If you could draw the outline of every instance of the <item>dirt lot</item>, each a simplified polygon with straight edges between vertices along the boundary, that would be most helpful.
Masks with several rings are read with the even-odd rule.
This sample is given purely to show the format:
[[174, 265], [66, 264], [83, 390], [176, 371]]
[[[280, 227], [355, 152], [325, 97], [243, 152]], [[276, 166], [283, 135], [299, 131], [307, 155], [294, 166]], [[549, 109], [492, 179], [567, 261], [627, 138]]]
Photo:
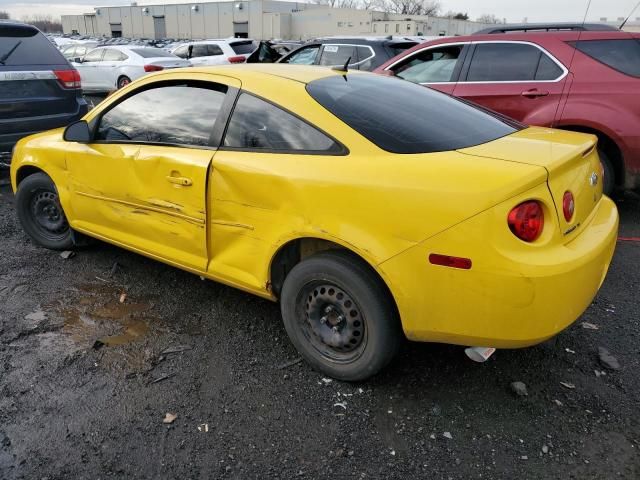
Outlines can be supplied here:
[[[408, 343], [399, 358], [379, 376], [362, 385], [329, 381], [299, 361], [285, 334], [276, 305], [99, 242], [65, 260], [58, 253], [35, 247], [23, 233], [14, 214], [13, 196], [6, 184], [0, 190], [0, 479], [140, 478], [399, 478], [459, 479], [568, 478], [585, 479], [640, 478], [640, 305], [640, 242], [620, 241], [610, 273], [595, 302], [575, 325], [551, 341], [530, 349], [497, 352], [486, 364], [475, 364], [464, 357], [462, 347]], [[621, 236], [640, 237], [640, 198], [628, 195], [619, 203], [622, 219]], [[599, 363], [597, 347], [606, 347], [622, 366], [616, 372]], [[517, 397], [509, 386], [514, 380], [526, 383], [528, 396]], [[162, 424], [166, 412], [178, 415], [172, 424]], [[582, 327], [581, 321], [596, 325], [598, 330]]]

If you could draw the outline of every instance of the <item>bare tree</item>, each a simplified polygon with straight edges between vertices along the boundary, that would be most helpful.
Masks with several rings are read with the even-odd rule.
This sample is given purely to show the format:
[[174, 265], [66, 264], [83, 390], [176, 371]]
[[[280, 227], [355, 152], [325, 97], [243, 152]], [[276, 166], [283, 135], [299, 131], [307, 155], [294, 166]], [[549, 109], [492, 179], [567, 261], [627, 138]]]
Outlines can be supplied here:
[[461, 20], [467, 20], [470, 18], [469, 17], [468, 13], [464, 12], [465, 13], [461, 12], [448, 11], [444, 16], [444, 17], [449, 18]]
[[60, 19], [55, 19], [50, 15], [33, 15], [31, 16], [26, 16], [22, 17], [22, 21], [23, 21], [34, 26], [40, 30], [45, 33], [62, 33], [62, 25]]
[[426, 15], [433, 16], [437, 15], [440, 10], [440, 3], [436, 0], [380, 0], [379, 6], [384, 12], [397, 14], [410, 15]]
[[503, 23], [503, 21], [493, 14], [484, 14], [479, 17], [478, 17], [476, 21], [482, 23], [491, 23], [496, 24]]
[[5, 20], [10, 19], [10, 16], [8, 12], [4, 11], [0, 11], [0, 20]]

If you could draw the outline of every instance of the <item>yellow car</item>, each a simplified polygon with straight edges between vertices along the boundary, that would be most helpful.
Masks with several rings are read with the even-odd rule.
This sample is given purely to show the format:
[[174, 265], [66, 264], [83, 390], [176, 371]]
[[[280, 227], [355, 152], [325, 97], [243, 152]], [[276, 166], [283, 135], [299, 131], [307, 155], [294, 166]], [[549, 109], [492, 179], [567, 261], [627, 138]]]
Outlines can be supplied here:
[[342, 380], [360, 380], [376, 373], [392, 359], [403, 339], [495, 348], [523, 347], [543, 341], [570, 325], [587, 308], [603, 281], [614, 251], [618, 224], [617, 208], [602, 192], [602, 174], [594, 136], [542, 128], [529, 128], [435, 91], [411, 83], [372, 74], [317, 67], [282, 65], [248, 65], [171, 70], [144, 77], [106, 99], [82, 120], [65, 128], [23, 138], [16, 146], [10, 171], [19, 219], [32, 241], [52, 249], [71, 249], [82, 233], [280, 303], [286, 330], [301, 355], [319, 371]]

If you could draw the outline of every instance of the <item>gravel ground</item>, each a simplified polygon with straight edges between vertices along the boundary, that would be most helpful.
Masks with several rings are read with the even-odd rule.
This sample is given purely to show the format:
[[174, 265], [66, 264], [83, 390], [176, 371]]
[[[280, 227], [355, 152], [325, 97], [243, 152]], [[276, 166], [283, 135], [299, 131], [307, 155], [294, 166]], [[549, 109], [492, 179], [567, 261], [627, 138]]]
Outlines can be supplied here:
[[[393, 364], [369, 382], [356, 385], [327, 380], [300, 361], [283, 330], [277, 305], [99, 242], [68, 259], [32, 244], [18, 225], [9, 186], [0, 186], [0, 366], [0, 479], [140, 478], [292, 478], [567, 479], [640, 478], [640, 396], [639, 341], [640, 242], [620, 241], [609, 275], [594, 303], [577, 323], [555, 339], [530, 349], [498, 351], [485, 365], [468, 361], [460, 347], [430, 344], [407, 344]], [[640, 197], [629, 194], [619, 204], [622, 218], [621, 237], [640, 237]], [[597, 348], [604, 347], [621, 363], [618, 371], [601, 365]], [[525, 382], [528, 396], [517, 396], [509, 386], [516, 381]], [[178, 415], [172, 423], [162, 423], [167, 413]]]

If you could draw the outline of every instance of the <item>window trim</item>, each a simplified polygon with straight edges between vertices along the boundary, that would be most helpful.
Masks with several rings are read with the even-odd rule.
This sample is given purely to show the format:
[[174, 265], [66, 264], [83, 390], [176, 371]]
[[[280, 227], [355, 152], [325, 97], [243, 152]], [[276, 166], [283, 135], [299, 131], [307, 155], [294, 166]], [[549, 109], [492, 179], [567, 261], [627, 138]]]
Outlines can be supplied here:
[[[238, 89], [229, 85], [216, 82], [210, 82], [198, 80], [186, 80], [169, 80], [151, 83], [142, 86], [136, 89], [119, 99], [101, 112], [89, 122], [90, 138], [89, 144], [105, 144], [116, 145], [121, 144], [146, 146], [148, 145], [207, 150], [218, 150], [220, 146], [223, 137], [220, 137], [220, 127], [217, 125], [222, 122], [226, 129], [226, 124], [230, 116], [228, 113], [229, 108], [228, 103], [229, 94], [237, 96]], [[175, 86], [184, 85], [191, 86], [195, 83], [205, 85], [221, 85], [227, 88], [219, 113], [212, 127], [207, 145], [199, 145], [178, 143], [131, 141], [124, 140], [112, 141], [95, 139], [96, 134], [103, 117], [113, 109], [128, 99], [137, 94], [150, 90], [167, 86]], [[208, 87], [211, 90], [218, 91], [214, 88]], [[223, 119], [224, 114], [229, 115]]]
[[[280, 105], [255, 93], [243, 89], [239, 89], [233, 103], [232, 107], [227, 117], [218, 150], [223, 151], [231, 151], [257, 153], [280, 154], [312, 155], [327, 156], [344, 156], [349, 155], [350, 151], [344, 144], [325, 131], [299, 115]], [[224, 143], [229, 125], [237, 104], [242, 94], [247, 94], [265, 102], [281, 110], [297, 119], [303, 123], [316, 130], [334, 142], [339, 147], [335, 151], [325, 150], [297, 150], [252, 148], [242, 147], [233, 147], [225, 146]]]
[[[355, 47], [357, 53], [357, 47], [361, 47], [368, 48], [371, 53], [369, 57], [354, 63], [349, 63], [348, 66], [351, 67], [359, 66], [365, 62], [368, 61], [376, 56], [375, 52], [370, 45], [343, 43], [336, 44], [330, 43], [322, 43], [321, 48], [320, 54], [318, 57], [318, 61], [317, 65], [320, 65], [319, 62], [322, 55], [326, 46], [334, 46], [338, 47], [343, 46], [348, 46]], [[343, 65], [322, 65], [326, 67], [341, 66]]]
[[563, 72], [556, 78], [551, 80], [538, 80], [534, 79], [528, 80], [516, 80], [494, 81], [467, 81], [466, 78], [468, 75], [471, 63], [475, 54], [475, 47], [472, 51], [467, 65], [465, 65], [464, 72], [456, 83], [463, 84], [468, 84], [472, 85], [476, 84], [480, 85], [485, 84], [517, 84], [540, 83], [557, 83], [565, 79], [569, 72], [569, 70], [553, 55], [543, 47], [535, 43], [529, 41], [507, 40], [502, 40], [488, 41], [476, 41], [470, 42], [470, 45], [474, 46], [482, 44], [517, 44], [533, 46], [549, 57]]
[[[461, 83], [464, 84], [511, 84], [534, 83], [554, 83], [562, 81], [568, 75], [569, 71], [556, 57], [543, 47], [535, 43], [529, 41], [507, 40], [483, 40], [481, 41], [459, 42], [449, 43], [445, 42], [435, 45], [431, 45], [415, 51], [385, 67], [385, 71], [390, 70], [395, 66], [404, 61], [410, 56], [413, 56], [424, 51], [443, 47], [463, 45], [463, 52], [466, 45], [469, 51], [473, 46], [481, 44], [521, 44], [530, 45], [538, 49], [549, 57], [557, 65], [562, 69], [562, 74], [554, 80], [520, 80], [498, 81], [466, 81], [470, 63], [473, 59], [474, 50], [469, 58], [469, 64], [464, 67], [464, 75], [460, 72], [458, 80], [447, 82], [437, 82], [419, 83], [422, 85], [449, 85]], [[467, 53], [462, 60], [464, 62], [469, 53]], [[460, 77], [465, 76], [465, 81]]]

